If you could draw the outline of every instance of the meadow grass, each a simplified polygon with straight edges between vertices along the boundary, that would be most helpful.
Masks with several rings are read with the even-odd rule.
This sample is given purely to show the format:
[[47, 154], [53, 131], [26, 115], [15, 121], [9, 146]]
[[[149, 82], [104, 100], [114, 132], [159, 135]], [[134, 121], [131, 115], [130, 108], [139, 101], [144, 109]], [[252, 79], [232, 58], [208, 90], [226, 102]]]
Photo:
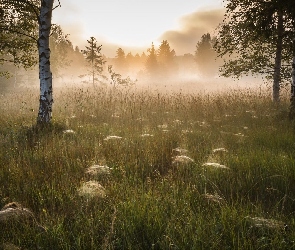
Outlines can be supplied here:
[[[30, 224], [16, 221], [0, 222], [0, 245], [4, 248], [12, 244], [23, 249], [295, 249], [295, 223], [294, 219], [295, 197], [295, 126], [287, 118], [288, 100], [284, 97], [279, 105], [274, 105], [267, 94], [250, 90], [232, 90], [224, 93], [198, 94], [165, 93], [154, 91], [139, 91], [102, 88], [86, 89], [73, 88], [56, 90], [52, 125], [42, 129], [35, 128], [38, 94], [31, 91], [1, 94], [0, 103], [0, 209], [10, 202], [18, 202], [34, 213], [35, 219], [45, 230]], [[90, 166], [101, 169], [97, 173], [89, 172]], [[89, 194], [84, 192], [93, 187]]]

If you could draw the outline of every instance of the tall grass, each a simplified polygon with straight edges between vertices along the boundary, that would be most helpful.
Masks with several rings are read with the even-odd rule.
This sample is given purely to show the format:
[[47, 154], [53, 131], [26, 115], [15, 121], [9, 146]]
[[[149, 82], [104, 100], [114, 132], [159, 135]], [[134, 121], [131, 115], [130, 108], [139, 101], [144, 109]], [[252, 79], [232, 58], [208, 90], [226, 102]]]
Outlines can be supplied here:
[[[161, 92], [121, 90], [103, 88], [93, 89], [74, 88], [69, 90], [59, 90], [55, 96], [54, 123], [42, 131], [34, 127], [37, 107], [37, 96], [34, 92], [2, 94], [0, 102], [0, 208], [14, 200], [34, 212], [36, 222], [47, 229], [43, 231], [31, 224], [14, 221], [0, 222], [0, 243], [4, 247], [9, 243], [25, 249], [295, 249], [295, 223], [294, 219], [295, 197], [295, 162], [294, 157], [295, 143], [294, 124], [285, 119], [288, 102], [283, 99], [280, 105], [274, 105], [266, 94], [252, 90], [210, 94], [165, 94]], [[106, 196], [85, 196], [79, 192], [82, 185], [90, 180], [105, 188]], [[109, 166], [110, 173], [106, 175], [89, 175], [86, 170], [93, 165]]]

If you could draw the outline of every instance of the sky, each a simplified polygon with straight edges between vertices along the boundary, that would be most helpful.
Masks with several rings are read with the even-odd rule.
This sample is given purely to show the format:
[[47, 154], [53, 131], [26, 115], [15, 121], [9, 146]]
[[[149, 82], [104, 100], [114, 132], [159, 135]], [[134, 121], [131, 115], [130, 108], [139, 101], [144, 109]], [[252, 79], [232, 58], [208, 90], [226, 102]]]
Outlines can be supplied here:
[[[168, 40], [171, 48], [175, 49], [177, 55], [181, 55], [185, 53], [193, 53], [196, 45], [202, 34], [209, 32], [214, 34], [214, 30], [221, 21], [224, 13], [222, 6], [222, 0], [120, 0], [60, 0], [61, 7], [55, 9], [53, 13], [53, 22], [60, 25], [66, 34], [70, 34], [70, 40], [76, 45], [82, 48], [87, 44], [86, 40], [93, 36], [97, 39], [98, 43], [102, 44], [102, 52], [109, 56], [114, 56], [117, 48], [122, 47], [127, 53], [130, 51], [134, 53], [144, 51], [151, 46], [152, 41], [157, 46], [163, 40]], [[56, 0], [55, 5], [59, 2]]]

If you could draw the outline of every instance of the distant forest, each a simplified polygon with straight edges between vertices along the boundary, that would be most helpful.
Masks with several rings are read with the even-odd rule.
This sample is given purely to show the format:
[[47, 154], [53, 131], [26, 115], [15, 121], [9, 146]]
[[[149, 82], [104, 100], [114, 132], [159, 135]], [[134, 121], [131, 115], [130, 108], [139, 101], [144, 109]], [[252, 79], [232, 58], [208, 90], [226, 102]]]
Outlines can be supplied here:
[[[165, 81], [177, 77], [182, 78], [192, 76], [216, 76], [218, 73], [218, 69], [221, 64], [213, 47], [213, 40], [209, 34], [204, 34], [196, 46], [195, 54], [189, 53], [182, 55], [176, 55], [176, 51], [170, 47], [169, 41], [165, 40], [157, 47], [153, 44], [141, 53], [134, 54], [129, 51], [125, 51], [121, 48], [116, 49], [116, 54], [113, 58], [105, 56], [103, 43], [101, 46], [99, 53], [103, 61], [101, 62], [102, 70], [100, 73], [101, 77], [95, 80], [105, 82], [108, 77], [108, 67], [112, 66], [113, 70], [124, 77], [128, 77], [142, 81]], [[60, 26], [55, 26], [52, 34], [50, 38], [51, 60], [51, 68], [54, 78], [54, 82], [62, 83], [71, 81], [75, 83], [91, 81], [89, 73], [89, 62], [83, 53], [86, 47], [82, 48], [73, 45], [68, 35], [65, 35]], [[23, 65], [15, 63], [12, 55], [8, 54], [3, 56], [7, 59], [5, 63], [0, 65], [0, 72], [5, 72], [0, 79], [1, 83], [1, 88], [23, 86], [34, 86], [39, 84], [37, 64], [34, 63], [31, 67], [25, 68]], [[95, 46], [97, 42], [95, 39]]]

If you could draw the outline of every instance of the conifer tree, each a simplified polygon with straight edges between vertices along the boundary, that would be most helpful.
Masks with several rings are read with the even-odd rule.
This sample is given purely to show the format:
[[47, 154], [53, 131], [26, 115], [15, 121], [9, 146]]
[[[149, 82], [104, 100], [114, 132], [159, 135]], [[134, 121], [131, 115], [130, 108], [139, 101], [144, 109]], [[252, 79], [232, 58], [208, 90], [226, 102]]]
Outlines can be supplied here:
[[104, 59], [102, 54], [101, 53], [102, 45], [98, 46], [97, 47], [97, 42], [95, 38], [94, 37], [90, 37], [90, 40], [87, 40], [88, 44], [90, 45], [86, 46], [85, 45], [86, 49], [81, 51], [84, 56], [86, 60], [90, 65], [90, 73], [92, 76], [92, 81], [94, 87], [95, 85], [95, 81], [97, 80], [96, 76], [100, 76], [103, 77], [102, 73], [103, 71], [104, 65], [106, 62]]
[[155, 78], [158, 76], [158, 68], [157, 53], [153, 43], [152, 44], [151, 48], [147, 49], [148, 54], [147, 57], [145, 66], [148, 74], [149, 74], [150, 78], [154, 79]]
[[175, 56], [175, 51], [173, 50], [171, 50], [170, 46], [167, 40], [163, 40], [159, 47], [157, 54], [159, 66], [162, 78], [163, 77], [168, 77], [169, 74], [176, 73], [176, 65], [174, 60]]
[[122, 48], [118, 48], [116, 52], [115, 64], [116, 70], [117, 71], [121, 73], [126, 72], [127, 68], [127, 65], [125, 53], [123, 49]]
[[207, 33], [202, 36], [200, 41], [197, 44], [194, 58], [198, 68], [200, 74], [205, 76], [207, 77], [216, 75], [218, 72], [218, 66], [216, 61], [217, 57], [217, 54], [213, 48], [214, 42], [209, 33]]

